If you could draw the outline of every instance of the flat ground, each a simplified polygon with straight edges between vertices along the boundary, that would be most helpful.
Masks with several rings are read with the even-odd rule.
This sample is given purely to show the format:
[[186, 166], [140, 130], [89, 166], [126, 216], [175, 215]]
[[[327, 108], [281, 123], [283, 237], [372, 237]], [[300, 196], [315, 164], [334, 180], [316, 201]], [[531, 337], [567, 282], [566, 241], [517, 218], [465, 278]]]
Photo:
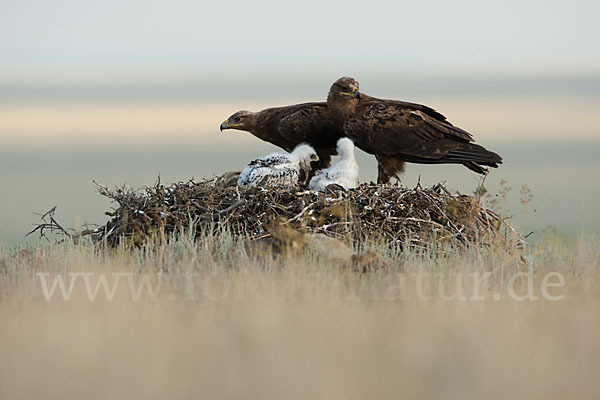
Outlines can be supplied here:
[[62, 245], [16, 250], [0, 249], [0, 398], [257, 398], [344, 398], [465, 398], [482, 399], [540, 398], [599, 398], [600, 350], [600, 254], [595, 239], [581, 239], [567, 250], [556, 237], [512, 255], [497, 249], [443, 249], [438, 253], [411, 250], [400, 253], [376, 246], [369, 248], [381, 257], [373, 272], [361, 273], [355, 265], [318, 251], [280, 257], [247, 258], [242, 244], [229, 238], [207, 238], [198, 244], [183, 240], [164, 247], [142, 249], [132, 252], [119, 249], [109, 251], [95, 250], [89, 245]]

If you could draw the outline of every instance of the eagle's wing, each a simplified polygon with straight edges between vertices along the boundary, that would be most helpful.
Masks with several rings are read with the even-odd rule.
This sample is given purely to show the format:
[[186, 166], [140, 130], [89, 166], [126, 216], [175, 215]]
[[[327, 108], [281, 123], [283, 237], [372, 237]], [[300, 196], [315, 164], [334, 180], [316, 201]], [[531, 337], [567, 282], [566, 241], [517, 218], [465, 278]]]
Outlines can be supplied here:
[[273, 180], [277, 180], [281, 176], [285, 176], [289, 174], [289, 171], [294, 169], [293, 161], [289, 154], [279, 153], [273, 153], [251, 161], [241, 173], [238, 179], [238, 185], [248, 185], [255, 186], [261, 183], [265, 178], [265, 182], [268, 183]]
[[279, 185], [294, 185], [298, 183], [298, 178], [299, 174], [297, 169], [286, 164], [281, 164], [270, 167], [266, 167], [248, 166], [240, 175], [238, 181], [238, 185], [260, 186]]
[[284, 167], [284, 168], [273, 170], [269, 173], [268, 184], [273, 185], [294, 185], [298, 184], [299, 174], [298, 170], [296, 168], [288, 167]]
[[326, 170], [322, 170], [313, 177], [309, 184], [309, 188], [320, 191], [324, 191], [327, 186], [331, 184], [337, 184], [346, 189], [354, 188], [357, 184], [358, 172], [357, 170], [343, 169], [334, 168], [335, 166]]
[[318, 171], [312, 179], [311, 181], [322, 183], [320, 182], [327, 182], [334, 181], [344, 176], [345, 172], [346, 171], [338, 170], [333, 170], [331, 168], [327, 169]]
[[345, 123], [344, 128], [345, 133], [360, 147], [369, 152], [379, 154], [404, 154], [430, 158], [439, 158], [459, 145], [473, 141], [471, 134], [445, 121], [445, 117], [430, 108], [409, 103], [389, 100], [372, 100], [361, 104], [359, 113]]
[[324, 171], [324, 177], [329, 180], [336, 180], [346, 175], [348, 172], [347, 170], [332, 168], [331, 168]]
[[268, 155], [252, 161], [248, 165], [258, 168], [259, 167], [264, 167], [269, 168], [277, 166], [284, 164], [289, 164], [293, 162], [289, 155], [281, 153], [275, 153]]
[[338, 139], [344, 135], [342, 130], [335, 125], [329, 113], [326, 102], [316, 102], [296, 105], [294, 110], [280, 120], [277, 126], [277, 130], [282, 139], [288, 142], [297, 144], [305, 142], [313, 146], [319, 157], [319, 161], [313, 164], [313, 169], [320, 169], [329, 167], [332, 155], [336, 153], [336, 143]]
[[317, 138], [323, 134], [328, 129], [332, 128], [333, 124], [331, 123], [326, 103], [305, 103], [296, 111], [281, 119], [277, 126], [277, 129], [281, 136], [290, 141], [297, 143], [307, 142], [309, 143], [313, 142], [313, 138]]
[[[430, 107], [420, 104], [402, 101], [396, 100], [381, 100], [385, 102], [393, 103], [400, 108], [404, 108], [416, 111], [420, 111], [432, 118], [438, 121], [443, 122], [449, 125], [452, 125], [447, 119], [444, 115]], [[368, 97], [371, 99], [376, 99], [374, 98]]]

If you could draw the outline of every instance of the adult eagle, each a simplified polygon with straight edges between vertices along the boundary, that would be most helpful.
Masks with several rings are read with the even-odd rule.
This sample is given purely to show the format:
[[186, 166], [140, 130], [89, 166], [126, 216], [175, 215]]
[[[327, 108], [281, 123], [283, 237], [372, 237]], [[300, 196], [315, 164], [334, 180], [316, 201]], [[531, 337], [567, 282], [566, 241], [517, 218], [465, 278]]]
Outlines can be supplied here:
[[246, 131], [259, 138], [290, 152], [300, 143], [307, 143], [314, 148], [319, 158], [317, 162], [312, 164], [313, 169], [320, 169], [329, 167], [332, 155], [336, 153], [336, 144], [338, 139], [344, 136], [342, 130], [337, 128], [330, 116], [326, 102], [312, 102], [280, 107], [269, 108], [258, 112], [238, 111], [221, 124], [220, 130], [235, 129]]
[[482, 174], [487, 172], [486, 166], [495, 168], [503, 161], [499, 155], [473, 143], [473, 138], [471, 134], [453, 125], [441, 114], [429, 107], [423, 105], [399, 101], [374, 98], [359, 92], [359, 84], [354, 78], [344, 77], [333, 83], [328, 94], [327, 103], [329, 111], [338, 128], [354, 141], [355, 145], [367, 153], [374, 154], [378, 162], [378, 183], [388, 183], [393, 176], [397, 178], [404, 172], [405, 162], [429, 164], [461, 164], [473, 171]]

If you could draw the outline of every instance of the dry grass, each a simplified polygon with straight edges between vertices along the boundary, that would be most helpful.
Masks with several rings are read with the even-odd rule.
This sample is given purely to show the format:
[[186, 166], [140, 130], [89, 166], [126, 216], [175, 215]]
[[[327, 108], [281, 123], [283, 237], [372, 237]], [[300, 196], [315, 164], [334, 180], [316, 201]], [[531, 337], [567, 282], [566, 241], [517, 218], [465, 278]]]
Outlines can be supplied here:
[[[161, 248], [143, 247], [132, 252], [122, 248], [99, 250], [85, 243], [74, 245], [66, 244], [22, 250], [0, 249], [0, 398], [257, 398], [341, 398], [345, 399], [384, 398], [598, 398], [597, 376], [600, 372], [599, 256], [597, 242], [582, 239], [573, 249], [565, 249], [555, 240], [524, 252], [533, 273], [536, 301], [514, 301], [506, 295], [511, 273], [528, 270], [517, 255], [489, 249], [395, 252], [384, 246], [369, 248], [379, 255], [388, 268], [369, 273], [355, 272], [348, 264], [324, 252], [310, 251], [294, 257], [247, 257], [242, 243], [224, 234], [194, 242], [185, 238]], [[49, 302], [45, 300], [38, 272], [66, 275], [70, 272], [91, 272], [92, 287], [101, 274], [131, 273], [137, 284], [145, 275], [159, 292], [155, 301], [145, 294], [134, 302], [124, 281], [110, 302], [102, 291], [90, 302], [81, 276], [68, 302], [57, 293]], [[485, 300], [442, 300], [438, 286], [448, 294], [456, 293], [456, 276], [485, 271], [492, 275], [482, 291]], [[540, 297], [540, 279], [549, 271], [561, 272], [566, 286], [549, 289], [552, 295], [564, 294], [565, 299], [551, 302]], [[416, 284], [420, 278], [430, 300], [417, 299]], [[519, 281], [514, 291], [522, 295], [527, 285]], [[466, 280], [464, 291], [472, 295], [473, 285]], [[503, 299], [494, 301], [493, 293], [503, 293]]]

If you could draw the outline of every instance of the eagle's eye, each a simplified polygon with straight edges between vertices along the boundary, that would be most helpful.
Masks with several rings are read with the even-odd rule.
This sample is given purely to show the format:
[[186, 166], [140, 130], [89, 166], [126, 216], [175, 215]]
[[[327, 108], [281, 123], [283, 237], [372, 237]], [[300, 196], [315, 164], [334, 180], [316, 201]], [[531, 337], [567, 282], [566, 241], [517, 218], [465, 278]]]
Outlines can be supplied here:
[[239, 123], [240, 119], [240, 117], [235, 117], [234, 119], [234, 123]]

